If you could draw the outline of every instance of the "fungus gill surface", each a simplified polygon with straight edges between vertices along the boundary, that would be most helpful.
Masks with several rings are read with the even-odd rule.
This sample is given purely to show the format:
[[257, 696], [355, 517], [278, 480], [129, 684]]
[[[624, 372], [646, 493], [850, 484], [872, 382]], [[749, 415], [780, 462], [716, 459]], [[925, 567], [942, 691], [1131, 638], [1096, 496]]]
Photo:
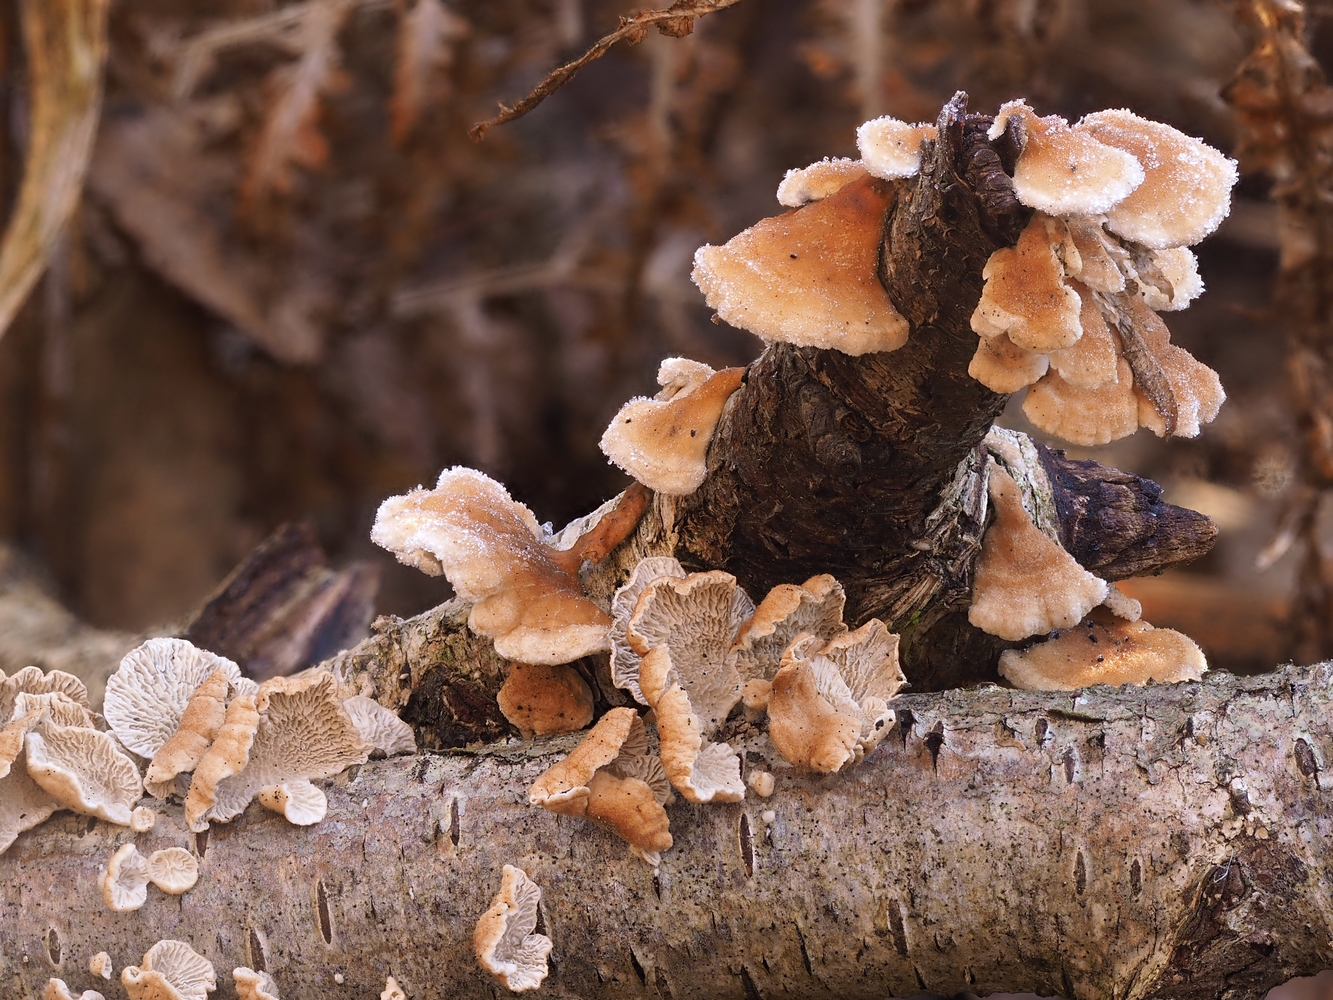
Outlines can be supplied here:
[[829, 773], [858, 764], [887, 734], [896, 717], [888, 704], [906, 682], [898, 662], [898, 635], [890, 633], [882, 621], [872, 619], [855, 631], [837, 635], [829, 641], [803, 632], [785, 649], [778, 673], [774, 676], [768, 710], [770, 738], [784, 758], [799, 768]]
[[554, 945], [550, 937], [535, 933], [542, 890], [519, 868], [506, 864], [503, 868], [501, 887], [490, 906], [479, 918], [474, 934], [474, 950], [480, 965], [509, 991], [518, 992], [538, 989], [548, 973], [547, 957]]
[[207, 994], [216, 988], [216, 978], [213, 965], [183, 941], [167, 939], [156, 942], [144, 955], [140, 966], [128, 966], [122, 970], [121, 980], [131, 1000], [206, 1000]]
[[215, 670], [222, 670], [232, 687], [242, 681], [239, 669], [232, 661], [196, 647], [184, 639], [155, 638], [148, 640], [125, 656], [117, 670], [107, 681], [103, 712], [112, 730], [127, 749], [151, 761], [178, 729], [191, 697]]
[[164, 893], [178, 895], [187, 891], [195, 885], [199, 876], [198, 862], [191, 852], [181, 847], [170, 847], [154, 851], [148, 857], [146, 867], [147, 878]]
[[116, 912], [129, 912], [139, 909], [146, 901], [149, 878], [147, 861], [132, 842], [122, 846], [113, 854], [102, 874], [100, 884], [104, 901], [107, 907]]

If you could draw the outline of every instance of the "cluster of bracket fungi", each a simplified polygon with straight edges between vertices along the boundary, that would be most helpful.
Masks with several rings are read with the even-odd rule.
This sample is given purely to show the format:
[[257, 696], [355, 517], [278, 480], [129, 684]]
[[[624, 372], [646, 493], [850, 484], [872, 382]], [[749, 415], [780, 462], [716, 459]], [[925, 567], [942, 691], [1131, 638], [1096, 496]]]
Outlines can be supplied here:
[[[236, 663], [176, 638], [155, 638], [128, 653], [107, 683], [102, 714], [91, 711], [85, 685], [71, 674], [28, 667], [10, 677], [0, 676], [0, 854], [20, 835], [61, 809], [89, 815], [143, 834], [153, 830], [164, 817], [175, 830], [203, 833], [212, 822], [230, 822], [255, 800], [299, 826], [317, 823], [326, 815], [327, 798], [314, 782], [366, 761], [372, 752], [396, 753], [416, 750], [411, 728], [374, 700], [341, 690], [331, 673], [316, 669], [259, 683], [243, 677]], [[197, 856], [184, 846], [169, 846], [144, 856], [132, 841], [121, 845], [106, 862], [99, 884], [108, 909], [132, 913], [148, 903], [150, 883], [169, 896], [188, 892], [200, 878]], [[217, 985], [211, 964], [183, 942], [167, 940], [152, 947], [138, 966], [125, 966], [120, 979], [132, 1000], [200, 1000]], [[276, 989], [266, 975], [242, 967], [233, 972], [239, 995], [247, 1000], [276, 1000]], [[95, 975], [111, 978], [111, 959], [102, 951], [89, 966]], [[45, 993], [49, 999], [71, 996], [62, 980], [52, 979]], [[82, 1000], [95, 1000], [101, 994], [85, 990]]]
[[[898, 664], [898, 637], [874, 618], [852, 631], [843, 621], [844, 589], [828, 574], [776, 587], [757, 606], [725, 571], [687, 572], [670, 556], [645, 557], [604, 608], [584, 593], [578, 573], [587, 556], [606, 553], [632, 529], [643, 506], [642, 487], [668, 497], [687, 495], [704, 483], [711, 435], [745, 372], [672, 357], [661, 364], [657, 396], [632, 400], [615, 416], [600, 443], [608, 457], [637, 480], [635, 489], [558, 534], [543, 526], [499, 484], [473, 469], [447, 469], [436, 486], [384, 501], [371, 536], [403, 562], [447, 579], [472, 607], [468, 624], [515, 664], [499, 696], [503, 713], [527, 736], [579, 730], [593, 721], [593, 698], [571, 661], [609, 651], [611, 679], [649, 712], [622, 707], [607, 711], [571, 755], [537, 778], [528, 800], [553, 812], [584, 817], [620, 835], [637, 855], [655, 866], [672, 843], [666, 807], [677, 794], [693, 803], [737, 802], [747, 794], [738, 755], [721, 737], [727, 718], [739, 705], [794, 768], [829, 773], [857, 764], [893, 725], [892, 699], [905, 682]], [[1203, 290], [1189, 246], [1213, 231], [1228, 211], [1236, 164], [1198, 140], [1125, 111], [1103, 111], [1072, 125], [1015, 101], [1001, 108], [988, 137], [1009, 148], [1015, 197], [1034, 212], [1015, 246], [994, 252], [971, 324], [980, 340], [968, 374], [999, 394], [1030, 387], [1024, 409], [1037, 427], [1078, 445], [1105, 443], [1144, 426], [1161, 435], [1195, 436], [1225, 399], [1217, 375], [1171, 342], [1157, 311], [1183, 308]], [[764, 339], [858, 355], [900, 349], [912, 333], [876, 276], [885, 215], [897, 194], [890, 184], [915, 175], [936, 128], [880, 118], [857, 130], [861, 159], [826, 160], [787, 174], [777, 194], [788, 213], [763, 220], [725, 244], [700, 248], [692, 276], [719, 317]], [[1025, 501], [1025, 491], [1004, 467], [1020, 436], [994, 428], [987, 439], [990, 519], [976, 567], [969, 620], [984, 632], [1031, 645], [1002, 653], [1000, 674], [1018, 688], [1045, 689], [1198, 679], [1207, 667], [1200, 649], [1185, 636], [1141, 621], [1139, 604], [1080, 566]], [[510, 990], [539, 986], [552, 942], [533, 931], [539, 890], [519, 871], [506, 865], [503, 892], [477, 932], [478, 958]], [[765, 798], [775, 790], [773, 774], [752, 771], [748, 787]]]
[[[775, 775], [758, 770], [742, 781], [740, 757], [722, 736], [738, 707], [795, 769], [841, 773], [870, 754], [895, 723], [892, 700], [904, 683], [896, 636], [876, 618], [849, 629], [842, 586], [828, 574], [777, 586], [756, 605], [728, 572], [685, 570], [667, 555], [644, 558], [605, 607], [584, 593], [579, 570], [601, 560], [633, 531], [652, 493], [687, 496], [704, 483], [712, 433], [745, 372], [672, 357], [661, 364], [658, 395], [627, 402], [602, 436], [602, 450], [638, 482], [599, 511], [556, 534], [487, 475], [464, 467], [445, 470], [434, 487], [385, 500], [371, 538], [407, 564], [447, 579], [470, 608], [468, 624], [512, 664], [498, 699], [503, 714], [526, 738], [582, 730], [594, 722], [595, 698], [572, 662], [609, 653], [611, 680], [644, 708], [610, 708], [573, 752], [532, 783], [529, 802], [558, 814], [581, 816], [618, 834], [650, 865], [672, 846], [667, 807], [677, 794], [695, 804], [773, 795]], [[1182, 308], [1203, 290], [1189, 246], [1213, 231], [1227, 213], [1236, 165], [1200, 141], [1126, 111], [1099, 112], [1073, 125], [1015, 101], [999, 110], [989, 137], [1009, 150], [1014, 193], [1033, 213], [1014, 247], [994, 251], [971, 323], [980, 340], [968, 374], [999, 394], [1030, 387], [1024, 409], [1038, 428], [1077, 444], [1105, 443], [1145, 425], [1160, 435], [1195, 436], [1225, 398], [1215, 374], [1174, 344], [1156, 311]], [[183, 798], [184, 822], [193, 831], [237, 817], [253, 799], [301, 824], [324, 816], [324, 794], [312, 783], [370, 755], [414, 749], [410, 731], [387, 709], [347, 693], [319, 669], [254, 685], [229, 662], [175, 640], [149, 640], [108, 683], [103, 726], [74, 677], [30, 669], [0, 683], [0, 852], [23, 830], [63, 807], [131, 826], [141, 794]], [[827, 160], [787, 174], [777, 194], [787, 211], [695, 256], [694, 279], [719, 317], [762, 338], [858, 355], [902, 348], [912, 333], [876, 276], [884, 222], [898, 183], [916, 174], [936, 129], [881, 117], [858, 129], [859, 160]], [[987, 633], [1031, 645], [1003, 652], [999, 672], [1017, 688], [1045, 689], [1198, 679], [1207, 665], [1188, 637], [1141, 622], [1138, 604], [1076, 563], [1006, 467], [1022, 436], [996, 429], [987, 437], [990, 520], [976, 565], [969, 620]], [[505, 865], [500, 892], [475, 929], [480, 964], [512, 992], [540, 987], [553, 942], [535, 931], [540, 890], [521, 869]], [[133, 997], [152, 995], [131, 984], [179, 967], [192, 986], [167, 996], [203, 997], [213, 986], [213, 967], [180, 942], [163, 942], [121, 976]], [[126, 844], [107, 867], [106, 896], [141, 905], [154, 864]], [[271, 980], [238, 968], [241, 996], [276, 997]], [[73, 754], [101, 768], [95, 777], [61, 762]], [[313, 740], [322, 746], [317, 766], [296, 759]]]

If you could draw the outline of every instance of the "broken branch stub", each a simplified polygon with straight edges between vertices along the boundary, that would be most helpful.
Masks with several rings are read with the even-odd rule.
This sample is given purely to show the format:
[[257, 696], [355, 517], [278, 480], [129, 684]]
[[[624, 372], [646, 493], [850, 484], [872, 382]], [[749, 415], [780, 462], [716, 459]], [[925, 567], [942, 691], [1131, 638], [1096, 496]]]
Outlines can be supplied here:
[[[961, 93], [942, 110], [932, 137], [920, 142], [919, 173], [902, 181], [872, 181], [892, 188], [883, 202], [878, 277], [892, 307], [911, 329], [897, 348], [858, 355], [776, 342], [765, 348], [726, 407], [708, 454], [709, 473], [699, 490], [671, 505], [672, 554], [688, 569], [726, 569], [752, 594], [829, 572], [847, 589], [847, 621], [855, 626], [875, 616], [903, 635], [903, 668], [918, 690], [991, 677], [1000, 645], [976, 634], [965, 620], [985, 517], [982, 440], [1007, 399], [967, 374], [978, 344], [970, 320], [982, 293], [984, 268], [996, 252], [1007, 250], [1029, 226], [1032, 211], [1018, 200], [995, 145], [986, 135], [994, 120], [968, 112]], [[1156, 488], [1138, 480], [1134, 516], [1119, 537], [1104, 540], [1140, 573], [1206, 553], [1212, 538], [1184, 512], [1159, 519]], [[767, 224], [771, 229], [842, 199], [865, 179]], [[738, 322], [782, 304], [776, 299], [735, 309]], [[1139, 402], [1125, 395], [1125, 431], [1139, 425]], [[1071, 289], [1066, 319], [1078, 324], [1082, 296]], [[1053, 492], [1084, 490], [1067, 476], [1048, 485]], [[1121, 150], [1103, 146], [1109, 159], [1123, 165], [1135, 161]], [[1084, 381], [1096, 365], [1106, 371], [1104, 356], [1083, 360]], [[1068, 549], [1077, 559], [1096, 550], [1087, 545]], [[1094, 479], [1112, 472], [1078, 471]]]
[[20, 14], [29, 74], [30, 116], [22, 185], [0, 247], [0, 337], [4, 333], [44, 269], [65, 226], [76, 208], [91, 155], [100, 114], [103, 68], [106, 57], [108, 0], [23, 0]]

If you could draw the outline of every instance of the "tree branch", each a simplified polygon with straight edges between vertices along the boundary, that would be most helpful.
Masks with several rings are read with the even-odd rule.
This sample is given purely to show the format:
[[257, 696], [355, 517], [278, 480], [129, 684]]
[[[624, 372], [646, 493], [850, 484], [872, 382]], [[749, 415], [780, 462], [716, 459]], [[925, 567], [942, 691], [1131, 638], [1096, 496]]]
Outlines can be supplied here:
[[1249, 678], [1210, 674], [1203, 683], [1051, 695], [986, 688], [902, 698], [899, 731], [850, 774], [809, 778], [787, 768], [761, 735], [736, 733], [746, 766], [777, 774], [776, 795], [727, 806], [671, 806], [674, 844], [655, 873], [612, 836], [588, 824], [527, 806], [526, 787], [574, 738], [378, 762], [326, 782], [330, 817], [313, 828], [297, 828], [258, 807], [198, 843], [185, 831], [178, 806], [161, 806], [157, 828], [135, 839], [141, 852], [178, 844], [202, 854], [200, 884], [177, 900], [151, 890], [148, 905], [128, 918], [105, 909], [97, 887], [98, 870], [129, 831], [65, 814], [22, 836], [0, 860], [0, 979], [19, 995], [40, 995], [48, 976], [61, 976], [76, 990], [99, 987], [86, 972], [89, 955], [106, 949], [120, 966], [134, 962], [159, 937], [186, 939], [220, 969], [266, 966], [285, 996], [322, 996], [340, 972], [349, 995], [375, 995], [391, 972], [410, 997], [491, 997], [493, 986], [472, 959], [471, 928], [497, 888], [503, 863], [520, 865], [543, 888], [542, 919], [555, 944], [545, 996], [594, 998], [656, 992], [663, 997], [873, 996], [1028, 990], [1081, 998], [1247, 998], [1333, 963], [1333, 923], [1325, 892], [1333, 877], [1333, 775], [1333, 666], [1326, 664]]

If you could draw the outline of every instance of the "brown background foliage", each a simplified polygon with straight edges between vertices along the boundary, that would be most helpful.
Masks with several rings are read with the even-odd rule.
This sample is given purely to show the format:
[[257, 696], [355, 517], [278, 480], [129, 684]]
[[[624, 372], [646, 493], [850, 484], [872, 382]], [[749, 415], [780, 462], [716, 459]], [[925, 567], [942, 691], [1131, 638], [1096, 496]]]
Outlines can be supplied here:
[[[958, 87], [984, 112], [1017, 95], [1071, 119], [1093, 109], [1125, 106], [1231, 150], [1236, 126], [1219, 92], [1247, 50], [1230, 5], [1199, 0], [748, 0], [696, 22], [693, 34], [618, 46], [530, 115], [473, 143], [466, 131], [637, 8], [603, 0], [137, 0], [112, 7], [105, 105], [85, 198], [44, 280], [0, 344], [0, 532], [44, 563], [61, 598], [96, 625], [138, 630], [182, 618], [260, 540], [283, 521], [308, 519], [336, 563], [372, 559], [381, 570], [380, 610], [407, 615], [447, 597], [448, 585], [397, 566], [366, 539], [376, 504], [459, 463], [484, 469], [556, 526], [592, 508], [627, 482], [596, 450], [601, 430], [625, 398], [651, 392], [659, 359], [681, 354], [716, 365], [746, 363], [761, 345], [745, 333], [714, 324], [688, 276], [692, 252], [778, 210], [772, 195], [784, 171], [828, 155], [855, 155], [854, 126], [880, 113], [927, 121]], [[1270, 314], [1278, 235], [1266, 177], [1245, 177], [1231, 221], [1198, 250], [1208, 295], [1170, 320], [1174, 338], [1221, 373], [1231, 401], [1199, 440], [1163, 443], [1143, 432], [1096, 457], [1163, 482], [1174, 501], [1215, 515], [1224, 529], [1216, 552], [1188, 571], [1138, 585], [1148, 619], [1195, 634], [1215, 664], [1250, 669], [1278, 660], [1293, 556], [1259, 577], [1252, 566], [1294, 481], [1297, 446], [1283, 382], [1283, 336]], [[12, 203], [26, 146], [25, 69], [16, 15], [9, 6], [0, 25], [0, 192]], [[1311, 46], [1319, 57], [1332, 39], [1315, 16]]]

